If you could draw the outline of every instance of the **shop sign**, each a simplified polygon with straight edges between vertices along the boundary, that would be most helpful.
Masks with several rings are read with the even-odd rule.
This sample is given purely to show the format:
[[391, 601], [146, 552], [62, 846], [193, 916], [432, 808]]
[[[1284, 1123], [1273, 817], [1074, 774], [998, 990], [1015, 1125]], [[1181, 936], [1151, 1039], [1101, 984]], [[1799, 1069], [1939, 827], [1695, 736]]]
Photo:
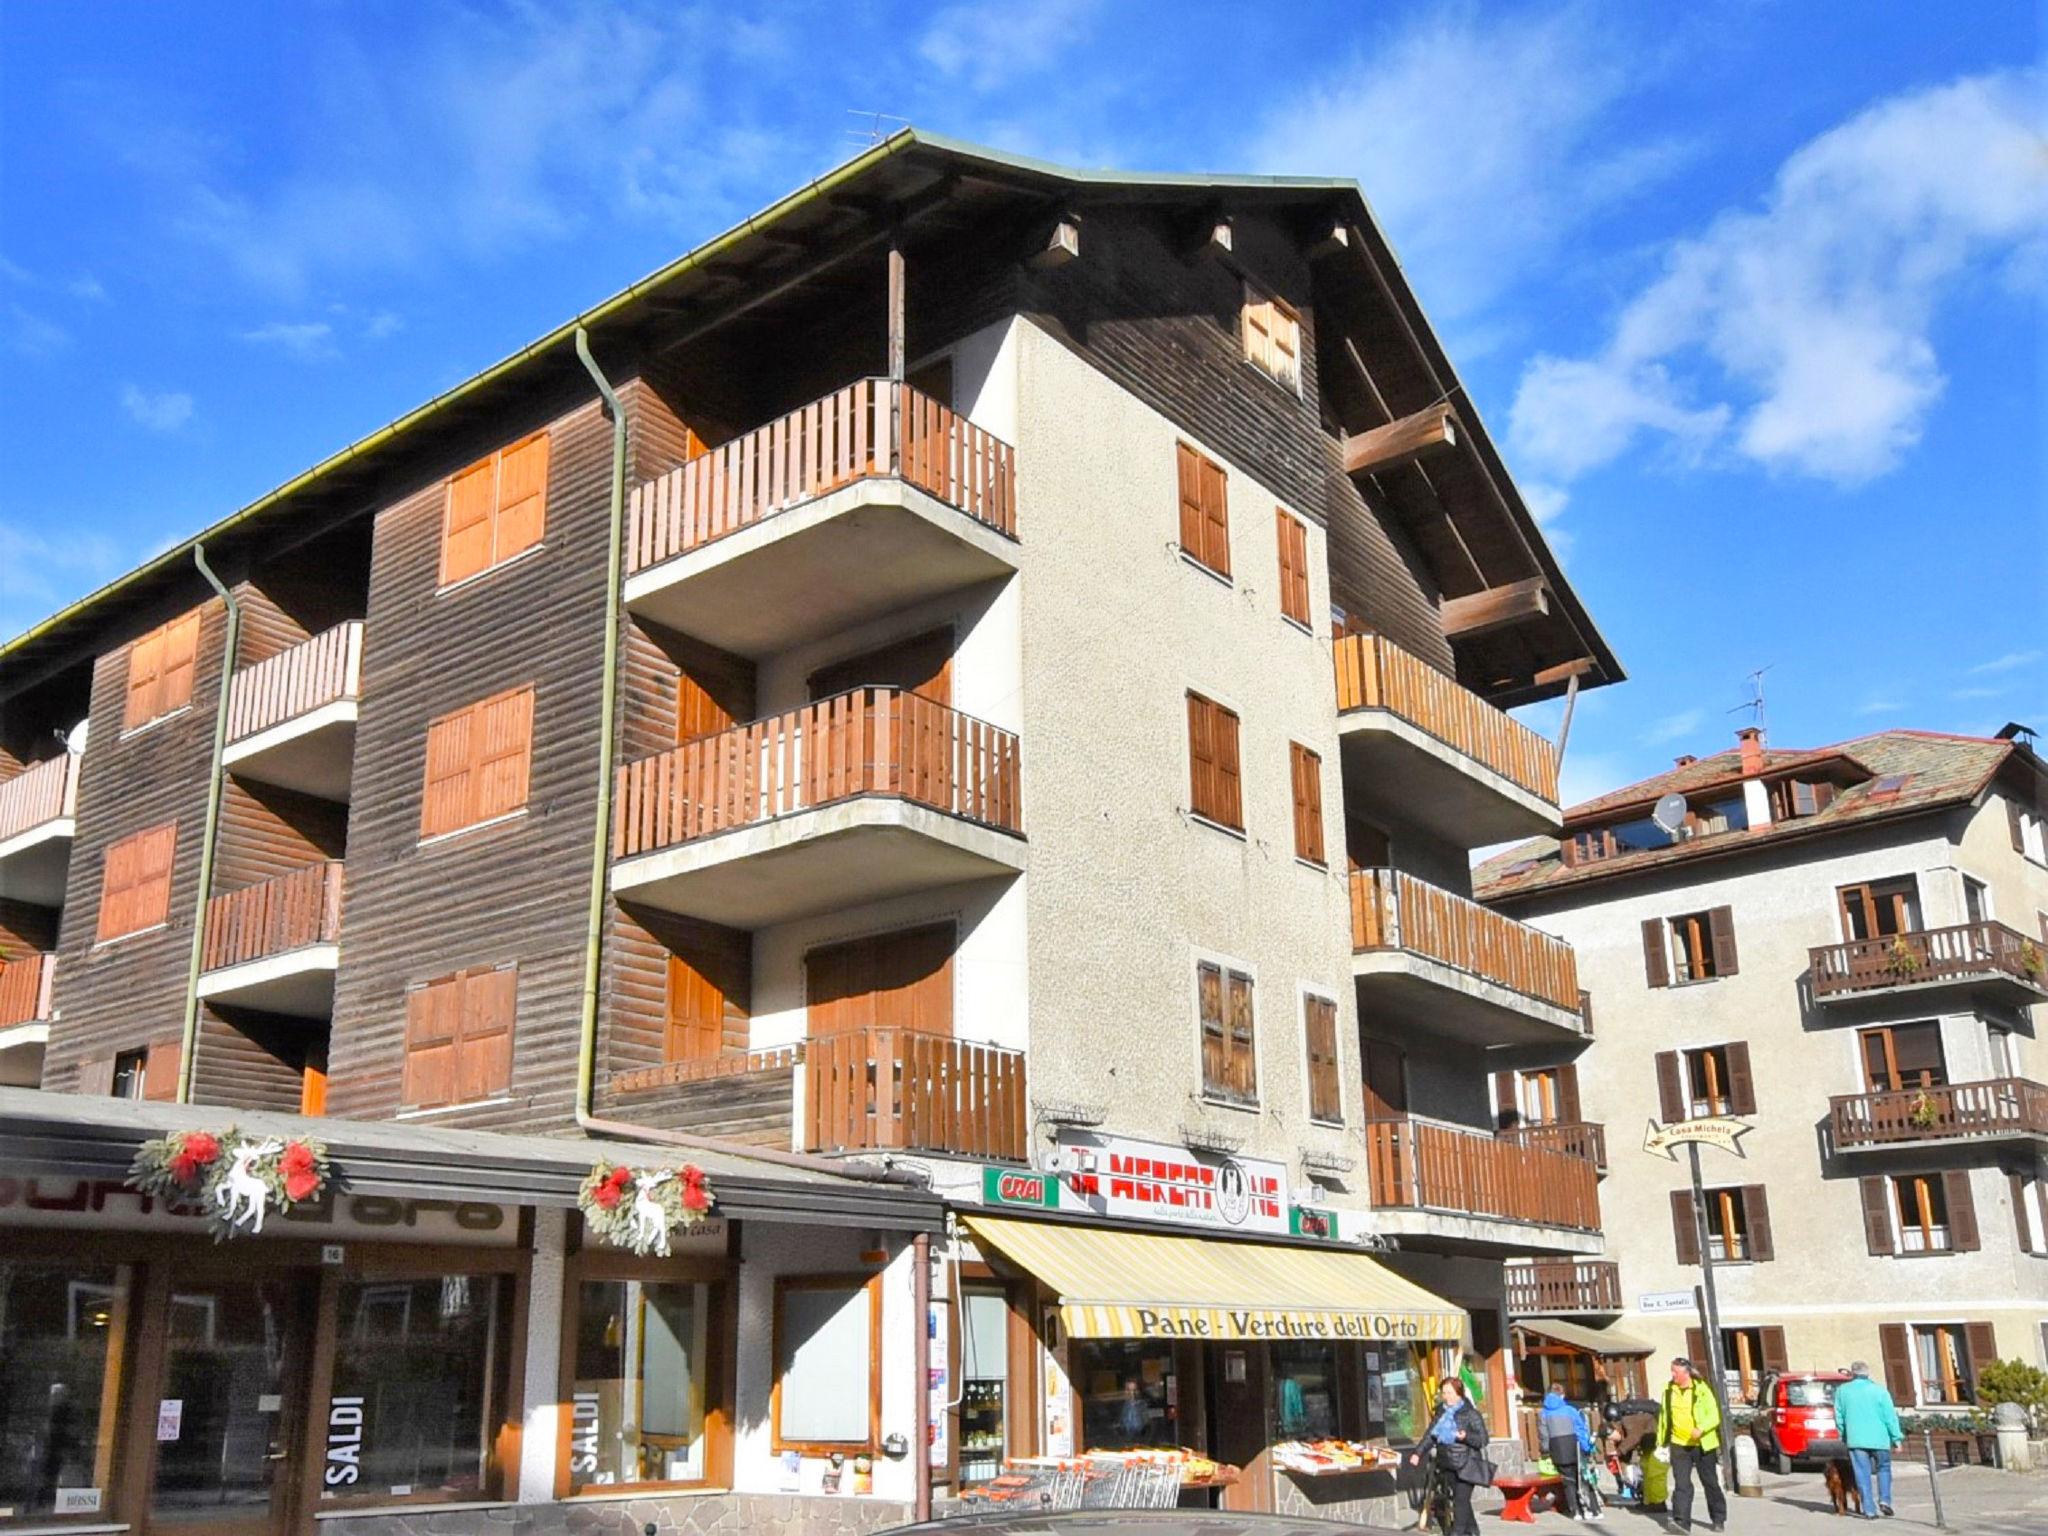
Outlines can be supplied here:
[[1086, 1209], [1097, 1214], [1137, 1220], [1173, 1222], [1229, 1230], [1283, 1234], [1290, 1232], [1288, 1180], [1285, 1164], [1083, 1132], [1062, 1133], [1059, 1147], [1061, 1185]]
[[[362, 1195], [327, 1198], [273, 1211], [267, 1234], [310, 1238], [355, 1237], [394, 1242], [453, 1242], [476, 1246], [511, 1247], [517, 1242], [517, 1224], [508, 1208], [490, 1203]], [[139, 1192], [118, 1180], [82, 1178], [23, 1178], [0, 1175], [0, 1226], [105, 1231], [205, 1232], [204, 1211]]]
[[57, 1487], [54, 1492], [53, 1514], [60, 1515], [90, 1514], [99, 1512], [102, 1506], [101, 1490], [96, 1487]]
[[570, 1441], [570, 1462], [572, 1475], [581, 1480], [592, 1481], [598, 1480], [601, 1401], [599, 1394], [593, 1391], [576, 1391], [572, 1398], [572, 1417]]
[[986, 1165], [983, 1169], [983, 1199], [986, 1204], [1058, 1209], [1061, 1205], [1058, 1179], [1053, 1175], [1034, 1171]]
[[1455, 1324], [1435, 1315], [1388, 1312], [1365, 1313], [1304, 1310], [1218, 1309], [1205, 1308], [1069, 1306], [1061, 1309], [1070, 1335], [1081, 1336], [1185, 1339], [1198, 1341], [1237, 1340], [1423, 1340], [1440, 1336]]
[[335, 1396], [330, 1401], [323, 1483], [328, 1490], [353, 1486], [359, 1479], [364, 1421], [364, 1399], [360, 1396]]
[[1333, 1242], [1344, 1241], [1340, 1236], [1339, 1213], [1331, 1210], [1297, 1205], [1289, 1207], [1290, 1231], [1296, 1237]]

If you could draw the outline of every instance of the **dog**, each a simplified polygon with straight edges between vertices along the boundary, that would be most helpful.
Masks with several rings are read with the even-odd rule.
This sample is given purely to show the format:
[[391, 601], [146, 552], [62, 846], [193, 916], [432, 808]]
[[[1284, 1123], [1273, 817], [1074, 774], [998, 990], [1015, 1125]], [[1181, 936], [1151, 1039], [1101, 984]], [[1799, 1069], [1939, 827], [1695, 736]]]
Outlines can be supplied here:
[[1852, 1474], [1846, 1462], [1838, 1459], [1829, 1459], [1825, 1465], [1824, 1482], [1837, 1516], [1862, 1513], [1859, 1494]]

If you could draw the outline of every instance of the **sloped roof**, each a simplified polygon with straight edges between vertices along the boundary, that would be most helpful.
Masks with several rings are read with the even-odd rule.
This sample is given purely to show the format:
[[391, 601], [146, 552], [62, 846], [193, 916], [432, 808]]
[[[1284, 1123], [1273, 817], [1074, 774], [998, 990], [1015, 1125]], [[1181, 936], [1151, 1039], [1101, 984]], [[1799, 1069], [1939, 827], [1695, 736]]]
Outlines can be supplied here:
[[[1974, 800], [2018, 748], [2011, 740], [1894, 729], [1819, 748], [1765, 751], [1765, 774], [1774, 776], [1792, 769], [1846, 761], [1869, 777], [1841, 792], [1817, 815], [1620, 854], [1568, 869], [1563, 863], [1557, 838], [1536, 838], [1482, 862], [1473, 872], [1475, 896], [1482, 901], [1504, 901], [1703, 858], [1720, 857], [1881, 820], [1909, 816]], [[1681, 766], [1571, 807], [1565, 817], [1567, 827], [1609, 824], [1671, 792], [1693, 795], [1741, 780], [1740, 752], [1730, 750]], [[1875, 795], [1877, 783], [1897, 775], [1905, 778], [1895, 794]]]

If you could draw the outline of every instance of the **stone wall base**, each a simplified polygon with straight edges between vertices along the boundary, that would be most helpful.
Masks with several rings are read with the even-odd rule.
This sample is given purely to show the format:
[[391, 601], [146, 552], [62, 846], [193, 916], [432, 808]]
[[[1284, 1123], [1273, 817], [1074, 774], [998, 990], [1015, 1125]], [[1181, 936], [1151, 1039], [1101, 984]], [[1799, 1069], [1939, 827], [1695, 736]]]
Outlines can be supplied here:
[[859, 1536], [910, 1522], [911, 1507], [889, 1499], [710, 1492], [630, 1499], [499, 1505], [481, 1509], [435, 1511], [430, 1507], [322, 1521], [322, 1536], [642, 1536], [650, 1528], [659, 1536]]

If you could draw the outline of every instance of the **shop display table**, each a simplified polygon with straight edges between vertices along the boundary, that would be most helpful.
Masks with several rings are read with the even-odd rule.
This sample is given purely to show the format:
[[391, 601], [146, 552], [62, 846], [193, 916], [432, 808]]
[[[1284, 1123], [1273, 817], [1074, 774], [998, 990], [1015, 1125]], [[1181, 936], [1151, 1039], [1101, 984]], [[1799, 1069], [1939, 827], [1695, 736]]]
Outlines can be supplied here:
[[1557, 1475], [1497, 1476], [1492, 1485], [1505, 1494], [1506, 1502], [1501, 1514], [1503, 1520], [1521, 1523], [1536, 1524], [1531, 1502], [1540, 1494], [1548, 1496], [1551, 1508], [1556, 1508], [1564, 1480]]

